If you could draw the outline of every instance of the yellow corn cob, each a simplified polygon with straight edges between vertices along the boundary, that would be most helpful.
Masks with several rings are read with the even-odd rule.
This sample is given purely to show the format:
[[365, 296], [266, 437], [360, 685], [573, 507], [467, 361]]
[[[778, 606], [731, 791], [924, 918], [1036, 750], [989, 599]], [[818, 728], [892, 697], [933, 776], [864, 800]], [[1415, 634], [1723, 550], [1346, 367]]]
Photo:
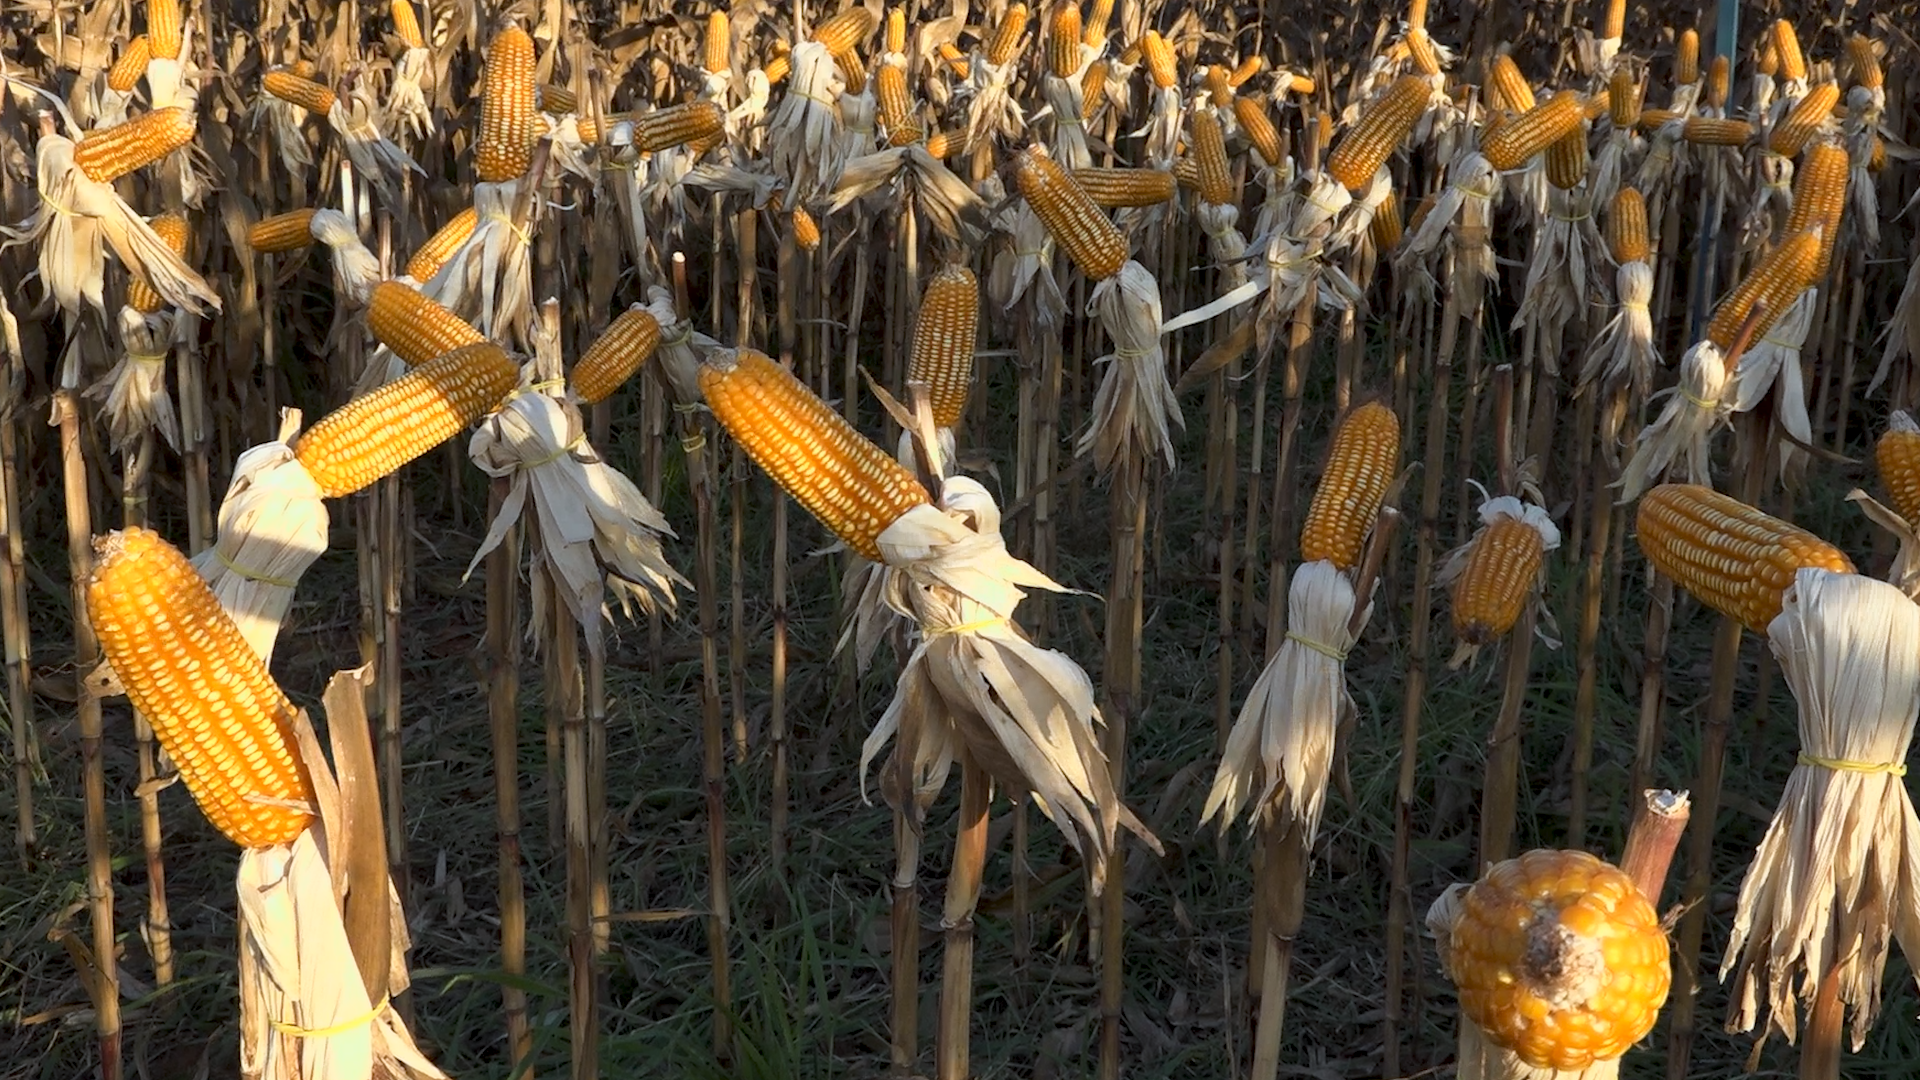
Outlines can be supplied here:
[[1417, 27], [1410, 30], [1405, 38], [1409, 58], [1414, 70], [1424, 76], [1440, 75], [1442, 70], [1438, 54], [1433, 42], [1425, 29]]
[[1203, 68], [1201, 74], [1208, 93], [1207, 104], [1215, 108], [1229, 108], [1235, 96], [1233, 89], [1227, 80], [1228, 70], [1218, 63]]
[[1663, 126], [1667, 123], [1680, 118], [1680, 114], [1673, 110], [1658, 108], [1643, 108], [1639, 116], [1638, 125], [1643, 131], [1653, 131]]
[[242, 847], [265, 847], [292, 841], [311, 823], [311, 814], [284, 803], [314, 805], [313, 782], [295, 747], [294, 708], [191, 563], [179, 550], [148, 529], [130, 528], [95, 540], [96, 562], [86, 584], [86, 609], [102, 652], [138, 713], [147, 721], [203, 813], [218, 830]]
[[1792, 23], [1783, 18], [1775, 21], [1772, 26], [1770, 40], [1777, 54], [1780, 78], [1785, 81], [1805, 80], [1808, 76], [1807, 65]]
[[884, 33], [884, 52], [904, 53], [906, 48], [906, 12], [904, 7], [896, 5], [888, 10]]
[[949, 42], [943, 42], [937, 47], [940, 57], [947, 65], [955, 77], [962, 80], [969, 79], [971, 70], [970, 63], [965, 54], [960, 51], [955, 45]]
[[1424, 27], [1426, 22], [1428, 5], [1427, 0], [1409, 0], [1405, 17], [1405, 21], [1409, 27]]
[[1289, 92], [1303, 96], [1310, 96], [1316, 91], [1316, 84], [1311, 77], [1290, 72], [1286, 72], [1286, 78]]
[[1920, 522], [1920, 428], [1906, 412], [1896, 410], [1889, 419], [1889, 427], [1875, 446], [1875, 459], [1878, 473], [1897, 513], [1910, 523]]
[[1700, 79], [1699, 64], [1699, 36], [1696, 30], [1689, 28], [1681, 33], [1676, 43], [1674, 66], [1674, 77], [1677, 85], [1691, 85]]
[[722, 133], [725, 125], [725, 109], [718, 103], [708, 99], [671, 106], [633, 118], [633, 144], [640, 152], [653, 152]]
[[1808, 148], [1801, 162], [1795, 181], [1793, 203], [1787, 219], [1785, 235], [1792, 235], [1819, 225], [1823, 229], [1819, 252], [1813, 267], [1811, 284], [1825, 275], [1840, 229], [1841, 218], [1845, 208], [1850, 162], [1846, 150], [1836, 142], [1822, 141]]
[[192, 110], [177, 106], [154, 110], [103, 130], [88, 133], [75, 147], [72, 160], [88, 178], [97, 182], [111, 182], [135, 170], [157, 161], [191, 141], [195, 130], [195, 116]]
[[791, 68], [790, 51], [780, 42], [776, 41], [772, 47], [773, 53], [763, 65], [762, 70], [770, 85], [777, 85], [787, 77]]
[[[188, 220], [180, 211], [170, 211], [151, 218], [148, 223], [154, 232], [174, 254], [182, 256], [186, 254], [189, 238]], [[160, 310], [167, 303], [162, 296], [154, 290], [144, 277], [135, 275], [129, 283], [127, 304], [143, 314], [151, 314]]]
[[1586, 134], [1577, 124], [1574, 129], [1550, 145], [1545, 154], [1545, 174], [1550, 183], [1561, 190], [1571, 190], [1579, 185], [1586, 179], [1590, 162]]
[[1433, 210], [1437, 203], [1438, 197], [1438, 192], [1430, 192], [1417, 204], [1412, 214], [1406, 221], [1405, 228], [1416, 231], [1421, 227], [1427, 217]]
[[395, 32], [405, 46], [410, 49], [426, 47], [426, 42], [415, 10], [410, 0], [390, 0], [390, 14], [395, 27]]
[[1015, 3], [1009, 6], [988, 45], [987, 61], [996, 66], [1003, 66], [1016, 59], [1021, 40], [1030, 19], [1030, 11], [1025, 3]]
[[1082, 39], [1085, 44], [1097, 52], [1103, 51], [1108, 35], [1108, 29], [1114, 5], [1113, 0], [1092, 0], [1091, 6], [1086, 16]]
[[1604, 87], [1583, 101], [1583, 117], [1590, 122], [1610, 114], [1611, 102], [1609, 89]]
[[1856, 34], [1849, 38], [1847, 49], [1849, 64], [1855, 84], [1872, 89], [1884, 87], [1884, 73], [1872, 40], [1863, 35]]
[[1375, 252], [1385, 253], [1394, 249], [1401, 239], [1404, 229], [1397, 194], [1390, 190], [1387, 197], [1378, 207], [1369, 225], [1370, 232]]
[[945, 266], [933, 275], [922, 295], [914, 328], [909, 361], [908, 380], [927, 383], [935, 426], [954, 427], [962, 417], [971, 385], [980, 291], [975, 276], [965, 265], [956, 263]]
[[1788, 157], [1796, 157], [1818, 132], [1829, 125], [1832, 112], [1840, 97], [1838, 84], [1830, 82], [1813, 85], [1781, 122], [1773, 128], [1768, 143], [1770, 151]]
[[1535, 107], [1536, 99], [1533, 90], [1509, 54], [1502, 54], [1495, 57], [1490, 65], [1488, 78], [1489, 104], [1495, 108], [1516, 112], [1525, 112]]
[[1686, 141], [1695, 145], [1742, 146], [1752, 139], [1753, 133], [1752, 125], [1747, 121], [1735, 119], [1698, 116], [1688, 117], [1683, 128], [1683, 136]]
[[[1350, 190], [1363, 189], [1402, 141], [1410, 134], [1426, 108], [1432, 93], [1431, 85], [1421, 76], [1408, 74], [1401, 76], [1363, 112], [1326, 161], [1325, 172]], [[1327, 131], [1327, 125], [1321, 124], [1321, 132]]]
[[1257, 53], [1246, 56], [1228, 75], [1228, 85], [1236, 90], [1266, 68], [1265, 58]]
[[1081, 119], [1083, 124], [1089, 123], [1097, 112], [1105, 97], [1106, 83], [1109, 71], [1109, 61], [1102, 59], [1091, 62], [1082, 81], [1082, 100]]
[[845, 86], [845, 92], [852, 95], [859, 95], [865, 91], [868, 75], [868, 71], [857, 49], [834, 54], [833, 58], [842, 75]]
[[[1332, 135], [1335, 124], [1333, 116], [1326, 109], [1316, 109], [1314, 126], [1310, 129], [1317, 151], [1324, 161], [1332, 139]], [[1416, 123], [1419, 114], [1416, 112]], [[1397, 140], [1394, 145], [1399, 145]]]
[[1778, 70], [1778, 52], [1773, 46], [1770, 36], [1765, 37], [1758, 43], [1757, 54], [1755, 64], [1756, 72], [1771, 78], [1776, 77]]
[[1640, 88], [1630, 71], [1622, 67], [1615, 70], [1611, 78], [1609, 88], [1609, 114], [1615, 129], [1626, 130], [1638, 123], [1641, 107]]
[[872, 32], [875, 26], [875, 20], [871, 12], [859, 5], [851, 5], [837, 14], [815, 25], [810, 36], [812, 40], [825, 45], [830, 53], [837, 57], [858, 48]]
[[946, 159], [966, 154], [971, 148], [971, 141], [967, 129], [952, 130], [936, 132], [927, 138], [927, 149], [929, 154], [937, 159]]
[[1728, 98], [1730, 75], [1730, 59], [1723, 55], [1716, 55], [1709, 66], [1706, 87], [1706, 105], [1716, 110], [1723, 110]]
[[1482, 141], [1481, 153], [1496, 170], [1504, 171], [1520, 168], [1531, 158], [1571, 132], [1579, 131], [1583, 116], [1578, 93], [1571, 90], [1563, 90], [1501, 127]]
[[1201, 202], [1224, 206], [1232, 200], [1231, 176], [1228, 165], [1223, 132], [1218, 120], [1211, 109], [1196, 109], [1192, 115], [1193, 143], [1190, 152], [1199, 171], [1199, 190]]
[[1097, 205], [1106, 209], [1157, 205], [1172, 200], [1176, 194], [1177, 184], [1172, 172], [1160, 169], [1142, 168], [1113, 168], [1092, 167], [1073, 170], [1073, 178]]
[[726, 10], [717, 8], [709, 14], [704, 41], [704, 69], [710, 73], [720, 73], [730, 70], [730, 21]]
[[1471, 645], [1479, 646], [1493, 643], [1512, 629], [1535, 589], [1544, 560], [1544, 540], [1538, 529], [1518, 518], [1498, 516], [1474, 539], [1452, 593], [1452, 624], [1457, 637]]
[[1708, 329], [1708, 339], [1724, 351], [1730, 349], [1755, 302], [1767, 304], [1754, 333], [1756, 341], [1800, 293], [1815, 282], [1820, 239], [1812, 230], [1796, 232], [1761, 259], [1752, 271], [1716, 308]]
[[1610, 0], [1603, 20], [1599, 37], [1603, 39], [1618, 39], [1623, 37], [1626, 6], [1625, 0]]
[[1262, 102], [1252, 97], [1236, 97], [1234, 104], [1235, 116], [1243, 133], [1268, 167], [1277, 167], [1282, 160], [1283, 151], [1279, 133], [1269, 116]]
[[1182, 156], [1174, 159], [1171, 170], [1179, 187], [1189, 190], [1197, 189], [1199, 175], [1197, 166], [1190, 157]]
[[168, 60], [179, 60], [183, 37], [183, 27], [179, 0], [147, 0], [147, 35], [152, 54], [156, 58]]
[[265, 73], [262, 82], [263, 88], [274, 97], [323, 116], [330, 112], [337, 98], [333, 90], [289, 69], [278, 69]]
[[810, 213], [801, 207], [794, 207], [790, 217], [795, 244], [802, 251], [811, 252], [817, 250], [821, 242], [821, 234], [818, 224]]
[[1068, 173], [1057, 164], [1043, 146], [1034, 143], [1021, 153], [1015, 166], [1018, 189], [1045, 226], [1050, 235], [1092, 281], [1102, 281], [1119, 273], [1127, 258], [1127, 238]]
[[539, 111], [556, 116], [564, 116], [575, 112], [578, 104], [577, 97], [570, 88], [554, 84], [545, 84], [539, 88], [537, 97]]
[[1049, 26], [1048, 47], [1048, 63], [1050, 72], [1056, 77], [1069, 78], [1078, 70], [1082, 28], [1081, 13], [1077, 2], [1064, 3], [1056, 8]]
[[1140, 43], [1142, 55], [1155, 86], [1161, 90], [1177, 86], [1177, 71], [1175, 58], [1171, 44], [1156, 31], [1148, 30], [1142, 37]]
[[480, 132], [474, 147], [475, 172], [481, 182], [500, 183], [514, 180], [525, 174], [531, 166], [532, 152], [540, 128], [534, 97], [535, 47], [530, 35], [516, 24], [510, 23], [493, 38], [486, 57], [481, 97]]
[[1637, 540], [1653, 566], [1708, 606], [1741, 622], [1746, 628], [1762, 634], [1780, 611], [1782, 594], [1801, 567], [1815, 567], [1843, 573], [1854, 572], [1853, 564], [1837, 548], [1803, 529], [1766, 514], [1727, 495], [1697, 485], [1663, 484], [1646, 493], [1639, 505], [1636, 521]]
[[571, 374], [570, 383], [576, 395], [585, 403], [592, 404], [604, 400], [637, 371], [656, 350], [660, 336], [659, 322], [643, 307], [636, 305], [615, 318], [581, 357]]
[[412, 287], [396, 280], [384, 280], [375, 286], [369, 299], [366, 320], [373, 337], [411, 367], [418, 367], [465, 346], [485, 341], [484, 336], [470, 324]]
[[315, 242], [310, 230], [315, 208], [303, 208], [261, 219], [250, 226], [248, 234], [249, 245], [255, 252], [270, 253], [283, 253], [303, 249]]
[[293, 451], [326, 498], [336, 498], [359, 491], [449, 439], [497, 407], [518, 383], [518, 368], [499, 346], [483, 341], [456, 349], [415, 369], [399, 379], [355, 399], [325, 417], [297, 439]]
[[1885, 140], [1878, 133], [1874, 133], [1872, 145], [1870, 150], [1868, 167], [1870, 172], [1877, 175], [1884, 170], [1887, 162], [1887, 156]]
[[285, 71], [296, 77], [311, 80], [316, 73], [316, 65], [311, 59], [296, 59], [285, 66]]
[[711, 410], [753, 461], [852, 550], [870, 560], [880, 561], [877, 537], [903, 513], [930, 501], [926, 490], [910, 472], [821, 401], [794, 376], [764, 354], [748, 348], [710, 353], [699, 372], [699, 384]]
[[417, 282], [425, 283], [432, 278], [452, 255], [470, 239], [477, 225], [477, 211], [470, 205], [451, 219], [418, 248], [406, 264], [405, 273]]
[[905, 68], [892, 64], [883, 64], [876, 74], [876, 100], [878, 116], [883, 127], [890, 132], [909, 125], [912, 109]]
[[144, 73], [151, 57], [149, 38], [145, 35], [139, 35], [132, 39], [124, 49], [109, 70], [107, 80], [109, 88], [120, 93], [130, 93]]
[[1611, 254], [1617, 263], [1646, 262], [1650, 255], [1650, 247], [1647, 214], [1644, 198], [1636, 188], [1623, 186], [1615, 195], [1607, 222], [1607, 240]]
[[1334, 433], [1327, 465], [1315, 492], [1300, 535], [1302, 562], [1328, 561], [1342, 571], [1358, 565], [1365, 538], [1373, 526], [1383, 497], [1397, 473], [1400, 444], [1399, 421], [1391, 409], [1377, 402], [1369, 402], [1351, 411]]

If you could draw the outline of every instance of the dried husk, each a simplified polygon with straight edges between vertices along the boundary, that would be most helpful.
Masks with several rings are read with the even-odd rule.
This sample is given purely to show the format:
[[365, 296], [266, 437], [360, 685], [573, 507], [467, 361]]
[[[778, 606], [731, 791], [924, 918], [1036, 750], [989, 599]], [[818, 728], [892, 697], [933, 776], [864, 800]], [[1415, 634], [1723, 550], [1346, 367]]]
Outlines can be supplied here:
[[796, 206], [825, 198], [838, 180], [845, 158], [841, 111], [846, 83], [825, 46], [809, 40], [793, 46], [786, 92], [774, 110], [767, 129], [767, 157], [776, 172], [786, 180], [790, 199]]
[[1609, 205], [1619, 189], [1621, 181], [1629, 163], [1645, 152], [1646, 142], [1632, 127], [1611, 127], [1594, 158], [1592, 171], [1588, 183], [1593, 205]]
[[1890, 374], [1894, 363], [1904, 358], [1920, 357], [1920, 257], [1916, 257], [1910, 268], [1901, 293], [1885, 331], [1886, 342], [1878, 366], [1867, 387], [1869, 396], [1876, 391]]
[[1775, 400], [1775, 415], [1790, 439], [1781, 439], [1779, 448], [1782, 476], [1792, 485], [1804, 471], [1809, 455], [1791, 440], [1812, 446], [1813, 436], [1801, 370], [1801, 350], [1818, 303], [1818, 289], [1809, 287], [1794, 300], [1764, 334], [1755, 339], [1741, 356], [1734, 377], [1732, 391], [1732, 412], [1747, 412], [1757, 407], [1771, 393]]
[[386, 115], [395, 133], [405, 132], [413, 141], [423, 140], [434, 131], [433, 114], [425, 99], [423, 83], [431, 72], [431, 52], [425, 46], [405, 49], [392, 68], [392, 81], [389, 87]]
[[1011, 215], [1011, 222], [1003, 214], [1000, 229], [1010, 235], [1011, 242], [995, 255], [988, 281], [989, 295], [1003, 310], [1010, 309], [1025, 296], [1032, 298], [1036, 329], [1046, 333], [1057, 333], [1063, 324], [1066, 303], [1053, 272], [1054, 243], [1044, 224], [1026, 201], [1021, 198], [1005, 213]]
[[532, 306], [530, 222], [515, 218], [524, 179], [499, 183], [476, 183], [473, 189], [477, 223], [471, 235], [421, 289], [427, 296], [469, 321], [489, 340], [515, 342], [523, 350], [528, 349]]
[[[1596, 298], [1588, 274], [1588, 266], [1602, 266], [1612, 260], [1593, 220], [1591, 197], [1583, 190], [1550, 188], [1548, 212], [1536, 228], [1523, 294], [1514, 322], [1514, 327], [1535, 326], [1547, 333], [1549, 340], [1558, 340], [1565, 328], [1583, 326]], [[1541, 349], [1540, 357], [1546, 375], [1558, 375], [1558, 349]]]
[[1171, 168], [1180, 137], [1182, 104], [1178, 86], [1161, 88], [1157, 86], [1150, 91], [1147, 120], [1138, 130], [1128, 133], [1128, 138], [1145, 137], [1144, 163], [1155, 168]]
[[1792, 160], [1773, 152], [1762, 144], [1753, 168], [1757, 184], [1742, 219], [1741, 246], [1743, 250], [1758, 250], [1771, 241], [1776, 232], [1788, 220], [1791, 210], [1794, 167]]
[[313, 164], [312, 146], [307, 141], [303, 126], [309, 110], [279, 98], [263, 89], [254, 95], [250, 125], [256, 133], [263, 120], [268, 127], [283, 171], [291, 175], [303, 175]]
[[1635, 450], [1617, 483], [1622, 490], [1622, 502], [1632, 502], [1654, 484], [1659, 482], [1676, 463], [1684, 465], [1686, 483], [1710, 485], [1710, 435], [1733, 411], [1732, 387], [1722, 351], [1710, 341], [1704, 340], [1691, 347], [1681, 358], [1677, 385], [1652, 395], [1649, 402], [1665, 396], [1666, 402], [1657, 418], [1643, 429], [1635, 440]]
[[1080, 67], [1071, 77], [1063, 78], [1049, 73], [1042, 79], [1041, 92], [1054, 121], [1052, 138], [1048, 144], [1054, 158], [1064, 168], [1070, 170], [1089, 167], [1094, 163], [1081, 117], [1084, 98], [1082, 82], [1092, 59], [1090, 50], [1081, 45]]
[[[1448, 168], [1448, 183], [1418, 227], [1402, 243], [1401, 264], [1428, 273], [1423, 268], [1440, 254], [1443, 242], [1451, 241], [1452, 273], [1448, 275], [1448, 286], [1454, 290], [1460, 311], [1471, 312], [1479, 309], [1488, 284], [1497, 280], [1497, 269], [1490, 243], [1494, 203], [1501, 191], [1498, 175], [1476, 150], [1467, 150]], [[1408, 278], [1419, 278], [1421, 273], [1409, 273]]]
[[971, 57], [968, 79], [956, 87], [955, 99], [966, 104], [966, 123], [969, 145], [978, 145], [995, 135], [1012, 140], [1025, 131], [1026, 121], [1022, 108], [1010, 93], [1017, 63], [998, 65], [990, 62], [984, 49], [976, 49]]
[[1078, 444], [1078, 453], [1093, 453], [1097, 468], [1109, 472], [1123, 456], [1148, 456], [1158, 450], [1171, 470], [1176, 462], [1170, 426], [1185, 427], [1178, 401], [1168, 380], [1165, 355], [1161, 345], [1160, 286], [1146, 268], [1130, 259], [1114, 277], [1099, 283], [1089, 301], [1088, 313], [1098, 317], [1115, 350], [1094, 363], [1107, 366], [1094, 400], [1090, 427]]
[[358, 78], [347, 92], [337, 94], [328, 116], [329, 124], [361, 179], [372, 184], [382, 205], [397, 213], [401, 210], [400, 197], [405, 172], [409, 170], [424, 176], [424, 171], [406, 152], [383, 133], [379, 108], [372, 95], [370, 80]]
[[1885, 104], [1884, 87], [1871, 88], [1857, 85], [1849, 90], [1846, 99], [1847, 114], [1842, 129], [1850, 160], [1847, 187], [1847, 212], [1842, 216], [1848, 235], [1861, 253], [1870, 257], [1877, 249], [1880, 239], [1877, 190], [1870, 163]]
[[325, 208], [315, 211], [308, 230], [314, 238], [328, 247], [331, 254], [335, 275], [336, 295], [358, 307], [366, 306], [373, 290], [383, 278], [379, 261], [362, 243], [351, 221], [340, 211]]
[[117, 320], [122, 348], [120, 357], [106, 375], [86, 391], [86, 396], [101, 402], [102, 419], [108, 425], [111, 448], [118, 453], [150, 430], [157, 431], [176, 452], [180, 447], [180, 434], [177, 414], [166, 384], [166, 370], [174, 332], [174, 319], [165, 311], [145, 315], [131, 307], [122, 307]]
[[970, 247], [977, 245], [986, 234], [986, 207], [978, 194], [919, 143], [884, 149], [848, 159], [833, 190], [828, 211], [837, 213], [854, 201], [887, 185], [899, 185], [891, 188], [887, 205], [898, 206], [909, 197], [923, 218], [941, 234]]
[[[1597, 380], [1602, 398], [1610, 398], [1624, 390], [1635, 396], [1643, 395], [1650, 389], [1653, 373], [1662, 363], [1654, 337], [1650, 307], [1655, 281], [1652, 267], [1645, 261], [1629, 261], [1619, 265], [1615, 273], [1619, 310], [1595, 339], [1579, 377], [1581, 392], [1586, 392]], [[1606, 440], [1610, 446], [1619, 434], [1615, 430]]]

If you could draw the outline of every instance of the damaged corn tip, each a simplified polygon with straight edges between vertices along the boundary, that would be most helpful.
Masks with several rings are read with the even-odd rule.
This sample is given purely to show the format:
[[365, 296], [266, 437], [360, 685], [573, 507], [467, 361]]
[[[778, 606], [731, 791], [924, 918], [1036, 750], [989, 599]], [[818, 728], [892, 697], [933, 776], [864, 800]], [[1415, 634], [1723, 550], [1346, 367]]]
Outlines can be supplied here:
[[1635, 525], [1638, 542], [1652, 566], [1712, 609], [1737, 620], [1748, 629], [1763, 634], [1782, 608], [1782, 595], [1800, 568], [1820, 568], [1843, 574], [1855, 571], [1849, 559], [1834, 546], [1807, 531], [1700, 484], [1663, 484], [1652, 489], [1640, 500]]

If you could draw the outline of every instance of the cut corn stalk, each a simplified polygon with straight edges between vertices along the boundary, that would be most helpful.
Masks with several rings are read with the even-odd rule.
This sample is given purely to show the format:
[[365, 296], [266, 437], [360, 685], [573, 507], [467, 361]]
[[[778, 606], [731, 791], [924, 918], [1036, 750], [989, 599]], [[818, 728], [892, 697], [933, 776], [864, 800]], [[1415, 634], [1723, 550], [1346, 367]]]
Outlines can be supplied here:
[[1853, 566], [1843, 553], [1817, 536], [1709, 488], [1688, 484], [1663, 484], [1641, 499], [1636, 519], [1637, 540], [1653, 566], [1711, 608], [1740, 622], [1748, 629], [1762, 633], [1781, 611], [1782, 595], [1802, 567], [1852, 574]]

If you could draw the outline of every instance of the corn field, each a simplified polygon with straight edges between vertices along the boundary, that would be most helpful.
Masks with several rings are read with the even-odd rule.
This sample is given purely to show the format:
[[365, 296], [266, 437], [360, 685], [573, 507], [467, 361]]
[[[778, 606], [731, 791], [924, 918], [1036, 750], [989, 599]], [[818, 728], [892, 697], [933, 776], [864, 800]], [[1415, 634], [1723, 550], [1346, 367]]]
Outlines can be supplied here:
[[1910, 1077], [1920, 1070], [1920, 824], [1905, 782], [1920, 697], [1920, 303], [1912, 4], [1452, 2], [1239, 5], [1153, 0], [471, 4], [18, 3], [0, 21], [0, 615], [6, 676], [0, 807], [13, 841], [0, 881], [0, 1038], [7, 1076], [309, 1080], [475, 1076], [1318, 1078]]

